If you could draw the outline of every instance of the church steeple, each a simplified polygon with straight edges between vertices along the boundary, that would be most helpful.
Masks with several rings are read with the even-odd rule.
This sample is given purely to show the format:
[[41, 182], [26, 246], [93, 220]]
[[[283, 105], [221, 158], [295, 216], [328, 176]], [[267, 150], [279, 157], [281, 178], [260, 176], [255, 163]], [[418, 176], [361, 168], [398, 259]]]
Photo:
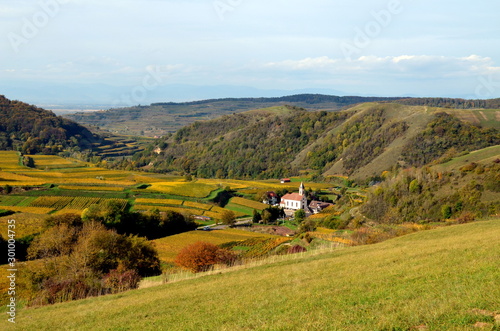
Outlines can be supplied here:
[[305, 195], [305, 187], [302, 181], [301, 184], [299, 188], [299, 194], [301, 195]]

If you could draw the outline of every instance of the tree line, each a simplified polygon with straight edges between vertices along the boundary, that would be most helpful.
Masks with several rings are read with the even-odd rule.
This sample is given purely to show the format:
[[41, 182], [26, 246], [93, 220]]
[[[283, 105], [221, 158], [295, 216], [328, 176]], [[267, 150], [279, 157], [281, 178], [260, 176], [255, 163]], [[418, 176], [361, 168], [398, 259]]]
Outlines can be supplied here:
[[[156, 250], [149, 240], [192, 230], [198, 227], [191, 217], [172, 211], [161, 213], [156, 210], [145, 213], [131, 212], [124, 210], [114, 202], [102, 205], [94, 205], [84, 211], [82, 215], [68, 214], [53, 216], [45, 220], [42, 231], [38, 234], [19, 239], [16, 248], [16, 258], [20, 261], [29, 261], [22, 267], [21, 278], [24, 290], [23, 295], [28, 301], [28, 305], [41, 305], [119, 292], [137, 287], [142, 277], [161, 274], [160, 261]], [[6, 246], [7, 242], [0, 236], [0, 247]]]

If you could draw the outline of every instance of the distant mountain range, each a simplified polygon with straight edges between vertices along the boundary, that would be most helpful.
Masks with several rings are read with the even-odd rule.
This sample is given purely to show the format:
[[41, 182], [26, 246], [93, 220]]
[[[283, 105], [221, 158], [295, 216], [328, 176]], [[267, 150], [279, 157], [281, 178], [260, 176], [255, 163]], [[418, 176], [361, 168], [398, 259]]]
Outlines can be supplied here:
[[342, 108], [356, 103], [380, 101], [394, 101], [398, 98], [356, 97], [344, 97], [314, 94], [301, 94], [291, 96], [267, 98], [234, 98], [214, 99], [180, 103], [167, 102], [163, 103], [155, 103], [148, 106], [138, 106], [123, 108], [118, 108], [105, 111], [93, 112], [82, 112], [74, 114], [64, 114], [65, 117], [90, 127], [96, 127], [107, 130], [115, 134], [144, 136], [153, 137], [175, 132], [181, 128], [196, 121], [216, 119], [223, 115], [243, 112], [250, 110], [282, 105], [291, 105], [312, 110], [336, 111]]
[[348, 93], [332, 89], [313, 89], [281, 90], [277, 89], [269, 90], [243, 86], [218, 85], [214, 86], [200, 86], [177, 84], [159, 86], [146, 90], [141, 90], [141, 85], [119, 86], [104, 84], [69, 84], [59, 83], [33, 84], [9, 82], [10, 83], [0, 83], [0, 92], [11, 99], [16, 99], [58, 112], [59, 109], [74, 109], [78, 110], [93, 109], [107, 109], [121, 107], [127, 107], [168, 101], [173, 102], [186, 102], [198, 100], [225, 98], [247, 98], [270, 97], [280, 97], [285, 95], [317, 93], [333, 95], [348, 95]]
[[309, 110], [337, 111], [345, 107], [364, 102], [396, 102], [400, 104], [461, 109], [491, 108], [496, 109], [500, 108], [500, 99], [482, 100], [472, 100], [441, 98], [402, 98], [385, 97], [337, 96], [317, 94], [299, 94], [283, 97], [235, 98], [213, 99], [180, 103], [169, 102], [155, 103], [148, 106], [139, 106], [111, 109], [106, 111], [92, 112], [83, 112], [72, 114], [64, 114], [63, 116], [87, 126], [106, 130], [115, 134], [157, 137], [174, 132], [185, 126], [195, 122], [219, 118], [220, 116], [268, 107], [287, 105], [303, 108]]

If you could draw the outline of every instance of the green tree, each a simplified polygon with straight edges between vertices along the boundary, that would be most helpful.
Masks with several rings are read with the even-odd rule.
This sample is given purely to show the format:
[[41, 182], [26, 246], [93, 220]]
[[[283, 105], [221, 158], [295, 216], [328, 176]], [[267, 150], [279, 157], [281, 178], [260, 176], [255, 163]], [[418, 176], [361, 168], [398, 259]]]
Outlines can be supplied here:
[[441, 209], [441, 214], [443, 219], [450, 219], [452, 215], [452, 210], [451, 206], [447, 205], [443, 205]]
[[421, 185], [420, 185], [418, 180], [416, 179], [415, 179], [409, 183], [409, 189], [410, 193], [421, 193]]
[[305, 220], [306, 214], [304, 210], [302, 209], [300, 209], [296, 211], [294, 215], [295, 221], [299, 224]]
[[258, 211], [254, 209], [253, 212], [252, 222], [254, 223], [258, 223], [261, 219], [262, 221], [262, 217], [261, 215]]
[[109, 228], [119, 228], [121, 222], [130, 214], [123, 207], [120, 202], [112, 201], [108, 201], [103, 204], [96, 205], [92, 205], [86, 209], [82, 213], [82, 220], [85, 222], [94, 221], [99, 222], [105, 225]]
[[266, 209], [262, 213], [262, 220], [264, 224], [269, 224], [269, 221], [270, 223], [272, 219], [272, 215], [271, 212]]

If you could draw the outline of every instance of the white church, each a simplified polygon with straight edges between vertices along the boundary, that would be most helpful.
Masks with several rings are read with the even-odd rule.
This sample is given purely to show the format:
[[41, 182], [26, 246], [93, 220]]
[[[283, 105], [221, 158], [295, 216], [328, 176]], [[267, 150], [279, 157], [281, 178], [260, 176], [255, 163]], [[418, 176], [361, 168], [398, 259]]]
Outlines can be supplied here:
[[299, 193], [289, 193], [283, 196], [281, 199], [280, 207], [290, 210], [298, 210], [300, 209], [307, 210], [308, 206], [307, 204], [307, 200], [305, 192], [305, 188], [303, 183], [302, 182], [299, 188]]

